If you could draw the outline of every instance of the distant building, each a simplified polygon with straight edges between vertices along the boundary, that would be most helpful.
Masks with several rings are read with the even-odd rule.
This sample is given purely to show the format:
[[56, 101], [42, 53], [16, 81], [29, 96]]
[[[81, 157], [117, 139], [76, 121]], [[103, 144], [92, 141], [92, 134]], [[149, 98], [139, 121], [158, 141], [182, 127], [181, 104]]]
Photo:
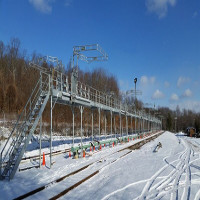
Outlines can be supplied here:
[[186, 130], [186, 132], [187, 136], [191, 137], [195, 137], [196, 135], [196, 129], [193, 127], [188, 127]]

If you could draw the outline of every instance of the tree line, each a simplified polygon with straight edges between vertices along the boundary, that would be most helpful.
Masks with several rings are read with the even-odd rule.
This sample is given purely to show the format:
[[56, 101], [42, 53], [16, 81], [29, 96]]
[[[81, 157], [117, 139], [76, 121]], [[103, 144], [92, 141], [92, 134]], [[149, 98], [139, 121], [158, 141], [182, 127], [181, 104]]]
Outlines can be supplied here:
[[170, 131], [177, 132], [181, 131], [185, 132], [188, 127], [194, 127], [196, 130], [196, 132], [200, 132], [200, 113], [192, 111], [192, 110], [183, 109], [181, 110], [177, 104], [177, 106], [175, 110], [172, 110], [166, 107], [158, 108], [158, 113], [160, 113], [163, 117], [163, 128]]
[[[21, 48], [20, 40], [16, 38], [12, 38], [8, 44], [4, 44], [4, 42], [0, 40], [0, 116], [3, 116], [4, 112], [7, 120], [16, 119], [18, 114], [20, 114], [39, 78], [39, 72], [33, 68], [29, 66], [29, 61], [34, 60], [42, 56], [34, 52], [31, 56], [28, 56], [26, 51]], [[130, 107], [133, 109], [144, 109], [147, 113], [149, 112], [154, 115], [158, 114], [163, 116], [163, 129], [171, 131], [175, 131], [175, 120], [177, 131], [184, 130], [189, 126], [194, 126], [198, 132], [200, 128], [200, 114], [189, 110], [180, 110], [178, 106], [176, 110], [171, 110], [166, 107], [161, 107], [156, 110], [145, 108], [144, 104], [133, 97], [125, 97], [121, 96], [117, 78], [100, 67], [91, 71], [83, 71], [79, 69], [79, 81], [88, 85], [89, 85], [98, 90], [108, 93], [112, 92], [115, 97], [119, 98]], [[70, 128], [71, 133], [72, 115], [71, 107], [57, 104], [56, 105], [53, 111], [53, 124], [55, 129], [62, 132]], [[83, 122], [86, 132], [91, 132], [90, 112], [89, 108], [84, 110]], [[48, 103], [43, 114], [43, 121], [48, 123], [50, 120], [50, 105]], [[104, 121], [104, 116], [107, 116], [107, 126], [110, 126], [110, 115], [106, 113], [102, 113], [101, 128], [103, 131]], [[79, 108], [75, 108], [76, 115], [75, 120], [76, 125], [80, 125], [80, 113]], [[69, 79], [72, 71], [70, 61], [64, 70]], [[98, 126], [98, 112], [94, 111], [94, 123], [97, 128]], [[121, 125], [125, 127], [125, 121], [124, 117]], [[117, 117], [115, 122], [119, 121], [119, 117]]]
[[[24, 107], [35, 85], [39, 78], [39, 71], [29, 66], [29, 62], [32, 60], [37, 60], [37, 58], [42, 57], [40, 54], [36, 54], [35, 52], [30, 56], [27, 55], [26, 51], [21, 48], [20, 40], [16, 38], [12, 38], [8, 44], [4, 44], [4, 42], [0, 40], [0, 117], [5, 113], [7, 121], [8, 120], [16, 119], [18, 114], [20, 114]], [[79, 76], [78, 78], [81, 82], [91, 86], [96, 89], [107, 93], [111, 91], [117, 96], [119, 96], [119, 88], [118, 83], [115, 77], [111, 74], [110, 74], [102, 68], [98, 68], [91, 71], [87, 71], [85, 72], [79, 69]], [[69, 106], [60, 105], [56, 104], [53, 113], [53, 124], [55, 129], [58, 130], [66, 129], [67, 126], [71, 126], [72, 118], [72, 112]], [[50, 122], [50, 104], [48, 103], [44, 111], [43, 116], [43, 122]], [[64, 73], [68, 76], [70, 82], [71, 73], [72, 71], [70, 61], [64, 69]], [[87, 124], [89, 113], [89, 109], [84, 109], [84, 124]], [[75, 110], [76, 115], [75, 122], [78, 124], [80, 120], [80, 113], [77, 107]], [[97, 110], [94, 113], [94, 123], [97, 123], [98, 116]], [[50, 66], [44, 66], [47, 67], [52, 67]]]

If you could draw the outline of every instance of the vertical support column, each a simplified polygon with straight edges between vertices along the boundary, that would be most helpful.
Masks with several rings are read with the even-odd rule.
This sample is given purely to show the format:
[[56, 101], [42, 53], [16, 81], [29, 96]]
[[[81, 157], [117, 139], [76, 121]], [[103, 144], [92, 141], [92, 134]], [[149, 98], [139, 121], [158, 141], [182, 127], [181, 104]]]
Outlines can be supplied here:
[[82, 156], [83, 149], [82, 136], [82, 120], [83, 108], [84, 110], [83, 106], [80, 106], [81, 118], [81, 154]]
[[101, 115], [100, 117], [101, 112], [100, 108], [98, 108], [99, 116], [99, 142], [100, 140], [100, 132], [101, 134], [100, 125], [100, 119]]
[[122, 121], [122, 138], [124, 136], [123, 131], [123, 118]]
[[145, 121], [144, 117], [142, 121], [143, 123], [143, 134], [145, 131]]
[[107, 138], [106, 127], [106, 113], [105, 116], [105, 138]]
[[62, 76], [62, 72], [61, 75], [61, 84], [60, 82], [61, 86], [60, 85], [61, 88], [61, 93], [63, 90], [63, 83]]
[[112, 137], [112, 111], [110, 111], [111, 113], [111, 139]]
[[133, 134], [133, 130], [132, 121], [132, 115], [131, 117], [131, 134]]
[[72, 126], [73, 129], [73, 142], [72, 146], [74, 146], [74, 106], [72, 104], [72, 111], [73, 121], [73, 125], [72, 123], [73, 127]]
[[93, 142], [93, 108], [92, 110], [92, 144]]
[[39, 143], [40, 147], [39, 154], [39, 166], [41, 169], [41, 142], [42, 128], [42, 117], [41, 115], [40, 122], [40, 138]]
[[50, 167], [51, 169], [52, 159], [52, 108], [53, 110], [52, 105], [52, 95], [53, 91], [51, 90], [53, 90], [52, 79], [51, 75], [49, 73], [49, 84], [50, 98]]
[[137, 119], [135, 115], [135, 133], [136, 135], [137, 127]]
[[145, 120], [143, 116], [142, 122], [143, 130], [143, 134], [145, 131]]
[[50, 121], [51, 119], [50, 132], [50, 167], [51, 169], [52, 161], [52, 108], [53, 110], [52, 105], [52, 93], [51, 96], [51, 101], [50, 99], [51, 103], [51, 111], [50, 116], [51, 114]]
[[128, 124], [127, 113], [126, 115], [126, 132], [128, 138]]
[[[39, 143], [40, 147], [39, 152], [39, 167], [41, 167], [41, 142], [42, 128], [42, 116], [41, 114], [40, 123], [40, 138]], [[42, 92], [42, 74], [40, 70], [40, 95]]]
[[116, 139], [116, 128], [115, 117], [115, 113], [114, 116], [114, 125], [115, 137]]
[[152, 132], [154, 132], [154, 120], [152, 123]]
[[152, 120], [150, 123], [150, 130], [152, 133]]
[[2, 159], [2, 153], [0, 156], [0, 179], [2, 174], [2, 169], [3, 165], [2, 161], [3, 157]]
[[121, 124], [121, 112], [120, 114], [120, 134], [122, 138]]

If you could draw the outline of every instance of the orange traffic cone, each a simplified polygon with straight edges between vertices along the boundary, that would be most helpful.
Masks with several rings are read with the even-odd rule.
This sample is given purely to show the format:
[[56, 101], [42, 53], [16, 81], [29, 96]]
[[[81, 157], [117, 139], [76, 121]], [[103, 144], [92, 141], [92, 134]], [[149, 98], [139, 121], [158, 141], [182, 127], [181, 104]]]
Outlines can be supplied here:
[[83, 151], [83, 158], [85, 158], [85, 151]]
[[92, 151], [92, 147], [90, 147], [90, 153]]
[[114, 146], [114, 141], [113, 143], [113, 148]]
[[100, 149], [101, 151], [102, 147], [100, 144]]
[[93, 152], [95, 149], [95, 145], [93, 148]]
[[46, 162], [45, 164], [45, 155], [43, 151], [43, 161], [42, 165], [45, 166]]
[[69, 151], [69, 157], [71, 157], [71, 151]]
[[129, 139], [128, 137], [128, 141], [129, 143]]

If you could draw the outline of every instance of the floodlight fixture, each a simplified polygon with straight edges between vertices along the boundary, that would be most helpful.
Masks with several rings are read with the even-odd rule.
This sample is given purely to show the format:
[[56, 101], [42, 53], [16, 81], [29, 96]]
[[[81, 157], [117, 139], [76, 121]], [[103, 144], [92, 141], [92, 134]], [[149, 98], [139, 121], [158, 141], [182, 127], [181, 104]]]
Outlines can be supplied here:
[[137, 78], [134, 78], [134, 82], [136, 85], [137, 81]]

